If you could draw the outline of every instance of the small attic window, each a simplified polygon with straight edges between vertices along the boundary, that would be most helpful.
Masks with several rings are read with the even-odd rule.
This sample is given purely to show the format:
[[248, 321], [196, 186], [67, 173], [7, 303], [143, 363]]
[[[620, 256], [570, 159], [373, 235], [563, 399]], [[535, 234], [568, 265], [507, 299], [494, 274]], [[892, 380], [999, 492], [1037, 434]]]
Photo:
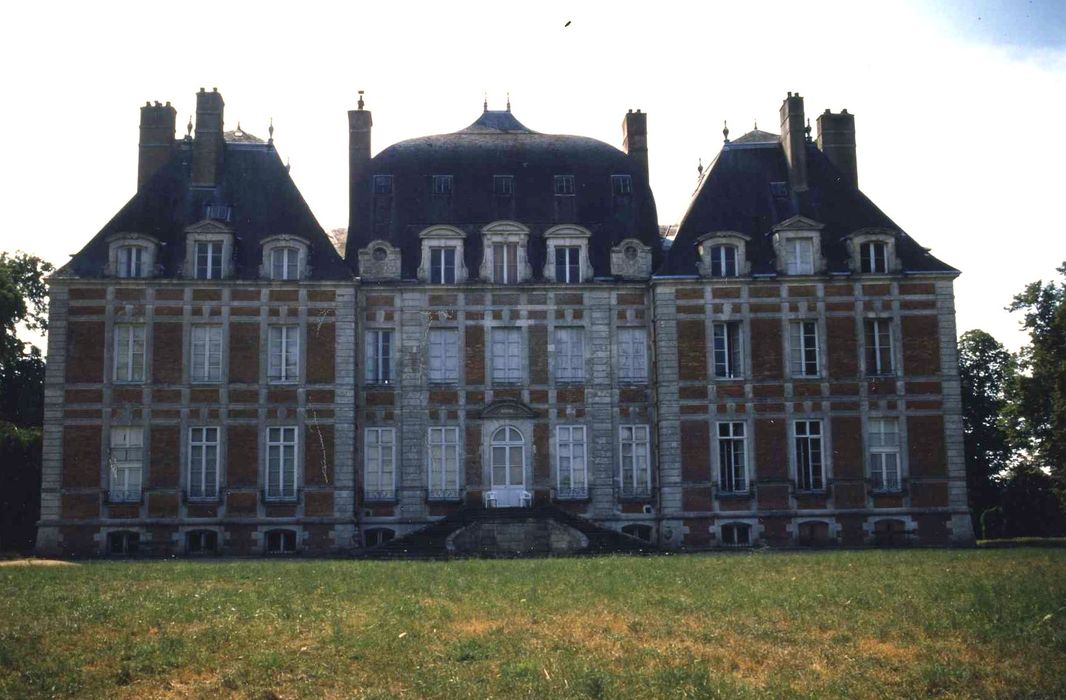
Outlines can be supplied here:
[[626, 174], [622, 175], [611, 175], [612, 191], [615, 196], [626, 196], [632, 194], [632, 180], [630, 175]]
[[453, 180], [452, 175], [432, 175], [432, 193], [436, 195], [450, 195], [453, 190]]
[[781, 182], [770, 182], [770, 190], [773, 197], [778, 198], [787, 198], [789, 195], [788, 186], [787, 182], [779, 181]]
[[508, 196], [514, 194], [514, 180], [512, 175], [495, 175], [493, 179], [493, 191], [495, 195], [504, 195]]
[[230, 222], [232, 215], [232, 206], [228, 205], [214, 205], [210, 204], [205, 206], [205, 218], [226, 222]]
[[376, 194], [392, 194], [393, 190], [393, 179], [392, 175], [375, 175], [373, 180], [374, 192]]
[[574, 175], [555, 175], [553, 180], [554, 192], [555, 195], [574, 195], [575, 192]]

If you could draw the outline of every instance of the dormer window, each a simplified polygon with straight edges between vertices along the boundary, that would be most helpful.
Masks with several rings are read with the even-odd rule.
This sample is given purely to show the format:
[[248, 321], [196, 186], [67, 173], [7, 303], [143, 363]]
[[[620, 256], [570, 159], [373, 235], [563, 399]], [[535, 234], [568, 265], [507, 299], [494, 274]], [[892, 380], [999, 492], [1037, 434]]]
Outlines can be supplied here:
[[860, 244], [860, 268], [863, 273], [888, 273], [888, 247], [886, 243], [882, 241], [868, 241]]
[[228, 205], [216, 205], [213, 204], [205, 206], [205, 218], [226, 222], [230, 221], [232, 217], [232, 207]]
[[577, 283], [581, 281], [580, 260], [580, 247], [576, 246], [555, 246], [555, 279], [557, 282], [570, 283]]
[[821, 231], [823, 224], [805, 217], [796, 215], [773, 227], [773, 244], [775, 252], [777, 273], [789, 275], [808, 275], [821, 274], [826, 269], [826, 263], [821, 251]]
[[858, 231], [848, 236], [845, 240], [851, 255], [851, 270], [863, 274], [888, 274], [898, 271], [900, 267], [896, 255], [896, 244], [898, 232], [893, 230], [871, 228]]
[[714, 278], [731, 278], [749, 274], [745, 251], [749, 236], [733, 231], [716, 231], [701, 237], [698, 241], [698, 249], [700, 256], [700, 272], [702, 276]]
[[452, 175], [432, 175], [432, 193], [435, 195], [451, 195], [453, 188], [453, 182]]
[[279, 281], [294, 281], [306, 278], [309, 243], [302, 238], [285, 234], [264, 238], [263, 245], [263, 262], [260, 272], [261, 277]]
[[729, 245], [714, 245], [710, 247], [711, 276], [716, 277], [735, 277], [737, 274], [737, 250], [735, 246]]
[[153, 276], [155, 268], [156, 254], [159, 244], [156, 239], [139, 234], [116, 234], [109, 238], [109, 249], [108, 264], [105, 274], [121, 278], [147, 278]]
[[573, 175], [554, 175], [554, 195], [575, 195], [575, 184]]
[[393, 179], [392, 175], [375, 175], [373, 179], [374, 194], [392, 194], [393, 190]]
[[481, 279], [499, 284], [516, 284], [526, 281], [532, 276], [528, 260], [527, 249], [529, 229], [515, 221], [496, 221], [482, 228], [484, 254], [479, 271]]
[[431, 284], [452, 284], [464, 282], [467, 278], [467, 272], [463, 259], [465, 233], [460, 229], [449, 226], [436, 226], [423, 230], [419, 235], [421, 242], [421, 261], [417, 273], [418, 279]]
[[212, 220], [204, 220], [186, 228], [186, 245], [183, 275], [187, 278], [210, 280], [224, 279], [232, 276], [233, 244], [233, 235], [230, 229], [222, 223]]
[[223, 275], [223, 241], [200, 241], [195, 244], [195, 279], [220, 279]]
[[500, 284], [513, 284], [519, 282], [518, 267], [518, 243], [497, 243], [492, 246], [493, 256], [493, 282]]
[[791, 238], [786, 245], [786, 272], [790, 275], [808, 275], [814, 273], [814, 241], [810, 238]]
[[454, 284], [456, 280], [455, 268], [456, 252], [456, 247], [452, 246], [442, 247], [430, 247], [430, 283], [435, 284]]
[[118, 277], [123, 278], [138, 278], [147, 276], [144, 263], [146, 255], [145, 247], [140, 245], [123, 245], [118, 248], [117, 253], [117, 267], [116, 272]]
[[543, 233], [547, 246], [547, 256], [543, 274], [545, 279], [566, 284], [576, 284], [593, 279], [593, 270], [588, 255], [588, 241], [592, 233], [583, 227], [572, 225], [558, 225]]
[[510, 175], [495, 175], [493, 179], [493, 192], [495, 195], [510, 196], [514, 194], [514, 178]]
[[630, 175], [611, 175], [612, 191], [615, 196], [626, 196], [632, 194], [632, 179]]
[[289, 246], [282, 246], [273, 249], [271, 252], [271, 279], [278, 280], [294, 280], [299, 278], [299, 249]]

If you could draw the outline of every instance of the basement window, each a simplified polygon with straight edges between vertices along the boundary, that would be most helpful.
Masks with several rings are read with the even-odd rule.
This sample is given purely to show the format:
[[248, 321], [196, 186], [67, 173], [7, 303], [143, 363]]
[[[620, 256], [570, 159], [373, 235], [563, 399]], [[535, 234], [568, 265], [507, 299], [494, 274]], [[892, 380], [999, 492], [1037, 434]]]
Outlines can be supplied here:
[[186, 533], [186, 550], [189, 555], [210, 555], [217, 554], [218, 550], [218, 532], [211, 530], [196, 530]]
[[720, 530], [722, 544], [726, 546], [742, 547], [751, 545], [751, 526], [746, 523], [728, 523], [721, 526]]
[[387, 542], [395, 538], [395, 531], [389, 528], [369, 528], [364, 533], [365, 547], [369, 548], [378, 546]]
[[137, 554], [139, 548], [140, 538], [140, 534], [132, 531], [118, 531], [108, 533], [107, 539], [108, 545], [108, 554], [115, 556], [133, 556]]
[[266, 532], [266, 541], [265, 550], [267, 555], [279, 555], [296, 553], [296, 535], [295, 531], [287, 529], [274, 529]]

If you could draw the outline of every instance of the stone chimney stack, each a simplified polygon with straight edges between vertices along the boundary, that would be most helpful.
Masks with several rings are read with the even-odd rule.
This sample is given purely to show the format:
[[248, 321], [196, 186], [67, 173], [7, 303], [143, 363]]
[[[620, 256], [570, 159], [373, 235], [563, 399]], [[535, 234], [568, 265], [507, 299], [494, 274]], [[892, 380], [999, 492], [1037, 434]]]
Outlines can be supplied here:
[[363, 91], [359, 91], [357, 109], [348, 111], [349, 131], [349, 242], [357, 239], [352, 233], [360, 228], [358, 217], [367, 215], [366, 204], [369, 199], [369, 167], [371, 156], [371, 139], [372, 115], [370, 111], [364, 109]]
[[827, 109], [817, 119], [818, 136], [817, 146], [841, 173], [843, 181], [855, 188], [858, 188], [857, 175], [856, 144], [854, 115], [844, 109], [837, 115]]
[[635, 113], [631, 110], [626, 114], [623, 123], [623, 147], [626, 153], [638, 161], [641, 167], [646, 183], [648, 179], [648, 172], [649, 168], [648, 161], [647, 126], [646, 114], [637, 109]]
[[161, 168], [168, 162], [174, 150], [175, 142], [176, 111], [169, 102], [162, 106], [158, 101], [153, 104], [147, 101], [140, 111], [140, 131], [137, 186], [138, 190]]
[[201, 88], [197, 96], [197, 103], [195, 129], [195, 136], [193, 144], [191, 185], [198, 187], [215, 187], [220, 179], [222, 169], [224, 148], [223, 117], [224, 102], [216, 87], [210, 93]]
[[790, 184], [793, 191], [805, 191], [808, 187], [805, 124], [803, 98], [797, 93], [789, 92], [780, 109], [781, 133], [781, 141], [789, 167]]

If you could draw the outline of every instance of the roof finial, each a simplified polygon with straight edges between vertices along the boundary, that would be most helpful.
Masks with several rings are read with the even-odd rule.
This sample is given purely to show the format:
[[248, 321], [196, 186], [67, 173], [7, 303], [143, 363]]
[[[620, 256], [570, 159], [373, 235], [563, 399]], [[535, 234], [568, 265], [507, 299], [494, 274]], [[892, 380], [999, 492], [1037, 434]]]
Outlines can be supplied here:
[[754, 121], [754, 127], [753, 127], [755, 131], [758, 131], [757, 118], [755, 118]]
[[357, 103], [358, 110], [364, 110], [364, 101], [363, 97], [365, 90], [357, 90], [359, 96]]
[[286, 172], [289, 172], [291, 168], [291, 164], [288, 156], [286, 159], [286, 164], [285, 166]]
[[724, 143], [729, 144], [729, 131], [727, 121], [724, 121], [723, 124], [724, 127], [722, 131], [724, 138]]
[[192, 139], [193, 123], [193, 119], [191, 114], [190, 114], [187, 126], [187, 134], [186, 139]]
[[701, 178], [703, 173], [702, 158], [700, 158], [698, 162], [698, 169], [697, 167], [699, 177]]
[[268, 131], [269, 136], [268, 143], [272, 144], [273, 141], [274, 128], [272, 118], [271, 116]]
[[806, 121], [805, 134], [805, 138], [806, 142], [810, 143], [812, 141], [811, 136], [811, 127], [810, 120], [808, 117]]
[[511, 106], [509, 90], [506, 95], [506, 110], [509, 114], [511, 111]]
[[487, 97], [487, 91], [483, 91], [483, 112], [487, 112], [488, 110]]
[[233, 133], [237, 136], [241, 136], [243, 133], [243, 131], [241, 127], [240, 120], [238, 120], [237, 126], [235, 132]]

